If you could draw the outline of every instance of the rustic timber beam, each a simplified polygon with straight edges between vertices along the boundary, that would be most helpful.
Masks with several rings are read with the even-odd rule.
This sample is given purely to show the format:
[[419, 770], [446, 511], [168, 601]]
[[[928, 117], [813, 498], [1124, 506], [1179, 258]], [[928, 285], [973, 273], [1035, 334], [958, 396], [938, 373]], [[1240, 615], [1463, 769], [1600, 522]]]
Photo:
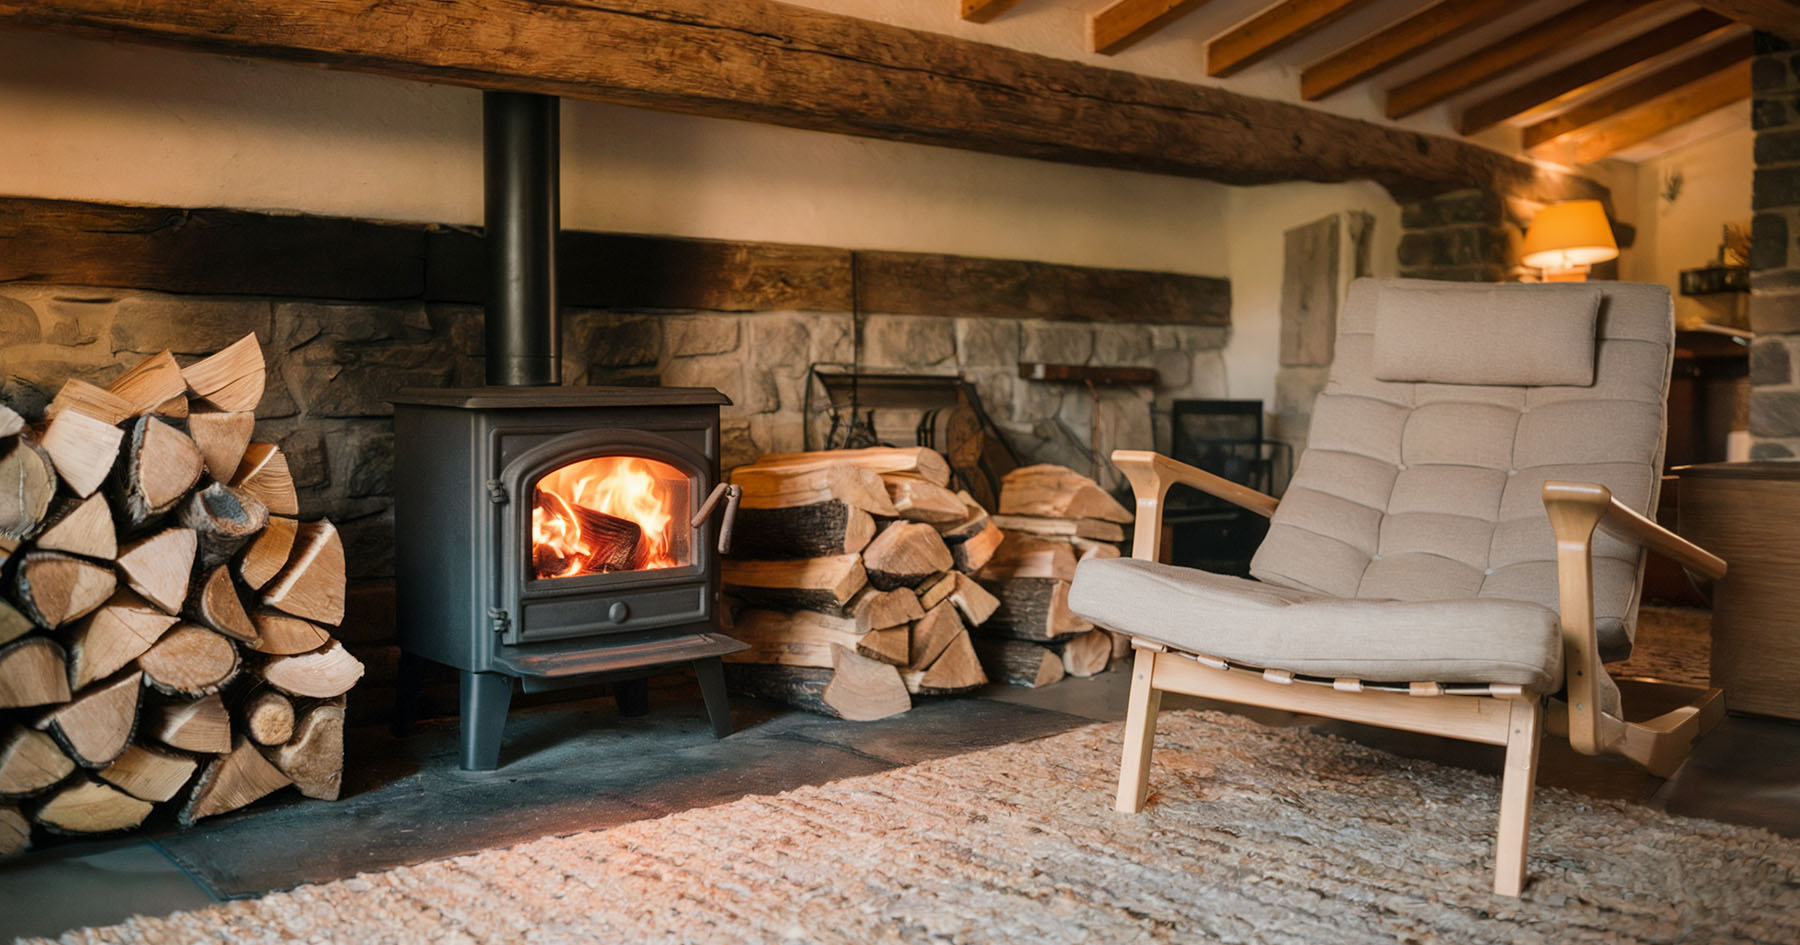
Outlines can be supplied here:
[[488, 0], [480, 4], [417, 0], [75, 0], [54, 5], [0, 0], [0, 28], [37, 29], [331, 67], [386, 76], [480, 88], [528, 92], [1071, 163], [1201, 178], [1239, 186], [1280, 182], [1372, 180], [1403, 201], [1466, 187], [1499, 187], [1536, 200], [1605, 195], [1592, 181], [1555, 173], [1459, 140], [1425, 135], [1209, 87], [1112, 70], [765, 0], [565, 0]]
[[1463, 31], [1475, 28], [1514, 7], [1514, 0], [1443, 0], [1438, 3], [1363, 40], [1342, 49], [1306, 68], [1301, 74], [1301, 94], [1303, 99], [1313, 101], [1374, 75], [1412, 56], [1430, 49]]
[[1108, 6], [1090, 14], [1087, 20], [1089, 47], [1094, 53], [1115, 54], [1209, 0], [1118, 0]]
[[1754, 55], [1751, 35], [1747, 31], [1716, 46], [1703, 50], [1630, 83], [1589, 100], [1583, 101], [1561, 113], [1526, 127], [1523, 132], [1522, 143], [1525, 148], [1536, 148], [1557, 138], [1577, 132], [1692, 83], [1746, 61]]
[[[850, 311], [853, 279], [863, 309], [888, 313], [1225, 326], [1230, 323], [1230, 282], [1202, 276], [936, 254], [849, 250], [817, 246], [564, 231], [559, 244], [561, 301], [575, 308]], [[487, 271], [482, 236], [473, 228], [234, 210], [130, 206], [49, 199], [0, 197], [0, 282], [128, 288], [183, 294], [482, 304]]]
[[1774, 34], [1791, 42], [1800, 41], [1800, 4], [1787, 0], [1701, 0], [1701, 5], [1750, 26], [1754, 29]]
[[1484, 48], [1420, 77], [1402, 84], [1389, 91], [1385, 111], [1389, 118], [1398, 119], [1415, 113], [1438, 102], [1513, 71], [1599, 27], [1637, 11], [1641, 6], [1641, 0], [1588, 0], [1578, 6], [1552, 15]]
[[1752, 95], [1751, 63], [1742, 62], [1723, 71], [1712, 74], [1635, 108], [1575, 139], [1572, 151], [1573, 159], [1583, 163], [1597, 161], [1714, 111], [1748, 98]]
[[1547, 75], [1469, 105], [1459, 118], [1459, 132], [1469, 135], [1566, 95], [1577, 94], [1596, 83], [1645, 61], [1733, 25], [1730, 19], [1706, 10], [1698, 10], [1671, 21]]
[[1207, 44], [1207, 73], [1213, 76], [1230, 76], [1368, 4], [1371, 0], [1284, 0], [1211, 40]]

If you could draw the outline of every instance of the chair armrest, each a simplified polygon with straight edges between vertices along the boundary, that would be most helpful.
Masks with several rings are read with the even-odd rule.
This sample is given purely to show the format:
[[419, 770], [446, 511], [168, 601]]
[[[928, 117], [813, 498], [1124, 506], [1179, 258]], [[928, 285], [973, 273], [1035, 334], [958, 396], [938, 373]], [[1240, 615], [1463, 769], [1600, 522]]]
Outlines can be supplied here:
[[1111, 457], [1113, 463], [1127, 478], [1133, 488], [1136, 506], [1133, 557], [1145, 560], [1156, 560], [1161, 542], [1163, 502], [1170, 487], [1178, 483], [1188, 485], [1267, 517], [1273, 515], [1278, 503], [1275, 498], [1206, 471], [1150, 451], [1132, 450], [1115, 450]]
[[1616, 536], [1637, 542], [1708, 578], [1721, 579], [1727, 571], [1727, 563], [1721, 558], [1628, 507], [1614, 497], [1606, 487], [1598, 484], [1557, 481], [1547, 481], [1542, 490], [1547, 507], [1553, 497], [1560, 502], [1582, 503], [1603, 509], [1598, 524]]

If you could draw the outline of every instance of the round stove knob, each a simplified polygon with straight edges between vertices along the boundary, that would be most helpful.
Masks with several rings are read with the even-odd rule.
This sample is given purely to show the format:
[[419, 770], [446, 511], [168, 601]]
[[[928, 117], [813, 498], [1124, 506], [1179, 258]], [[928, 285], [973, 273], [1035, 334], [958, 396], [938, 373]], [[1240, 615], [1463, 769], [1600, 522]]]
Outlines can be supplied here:
[[630, 617], [630, 609], [625, 602], [619, 601], [612, 604], [608, 610], [608, 616], [610, 620], [616, 624], [622, 624]]

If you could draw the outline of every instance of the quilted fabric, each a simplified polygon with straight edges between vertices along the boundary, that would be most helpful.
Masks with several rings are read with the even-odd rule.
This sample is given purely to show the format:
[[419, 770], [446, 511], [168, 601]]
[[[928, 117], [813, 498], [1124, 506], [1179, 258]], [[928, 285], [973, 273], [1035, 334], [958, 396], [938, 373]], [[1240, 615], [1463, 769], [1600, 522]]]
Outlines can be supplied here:
[[[1626, 506], [1650, 515], [1660, 483], [1666, 398], [1675, 335], [1668, 289], [1642, 284], [1590, 283], [1601, 291], [1593, 383], [1585, 386], [1507, 386], [1377, 381], [1372, 370], [1377, 314], [1385, 288], [1430, 286], [1452, 305], [1460, 288], [1504, 318], [1506, 296], [1542, 288], [1363, 279], [1352, 284], [1341, 314], [1335, 362], [1314, 410], [1309, 443], [1250, 568], [1254, 577], [1270, 584], [1343, 598], [1413, 601], [1502, 598], [1558, 609], [1553, 538], [1540, 496], [1541, 484], [1551, 479], [1604, 483]], [[1600, 532], [1595, 541], [1595, 595], [1601, 656], [1609, 661], [1629, 654], [1641, 569], [1641, 551]]]
[[1602, 292], [1597, 285], [1582, 283], [1544, 284], [1528, 294], [1517, 293], [1514, 286], [1457, 284], [1448, 290], [1436, 282], [1417, 285], [1390, 283], [1383, 286], [1374, 334], [1373, 376], [1385, 381], [1528, 386], [1561, 385], [1590, 386], [1593, 382], [1596, 340], [1595, 322]]

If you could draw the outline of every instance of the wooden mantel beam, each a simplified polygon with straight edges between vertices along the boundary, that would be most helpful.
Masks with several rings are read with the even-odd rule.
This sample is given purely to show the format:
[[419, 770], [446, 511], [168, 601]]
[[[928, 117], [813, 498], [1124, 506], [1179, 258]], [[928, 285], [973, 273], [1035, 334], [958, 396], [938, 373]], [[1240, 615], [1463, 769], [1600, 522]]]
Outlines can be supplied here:
[[1239, 186], [1291, 181], [1372, 180], [1402, 200], [1468, 187], [1503, 188], [1534, 200], [1604, 193], [1591, 181], [1557, 174], [1460, 140], [1425, 135], [1214, 88], [1108, 69], [766, 0], [608, 0], [444, 2], [436, 0], [76, 0], [51, 5], [18, 0], [0, 0], [0, 28], [36, 29], [268, 59], [310, 63], [385, 76], [487, 89], [518, 91], [1071, 163], [1201, 178]]

